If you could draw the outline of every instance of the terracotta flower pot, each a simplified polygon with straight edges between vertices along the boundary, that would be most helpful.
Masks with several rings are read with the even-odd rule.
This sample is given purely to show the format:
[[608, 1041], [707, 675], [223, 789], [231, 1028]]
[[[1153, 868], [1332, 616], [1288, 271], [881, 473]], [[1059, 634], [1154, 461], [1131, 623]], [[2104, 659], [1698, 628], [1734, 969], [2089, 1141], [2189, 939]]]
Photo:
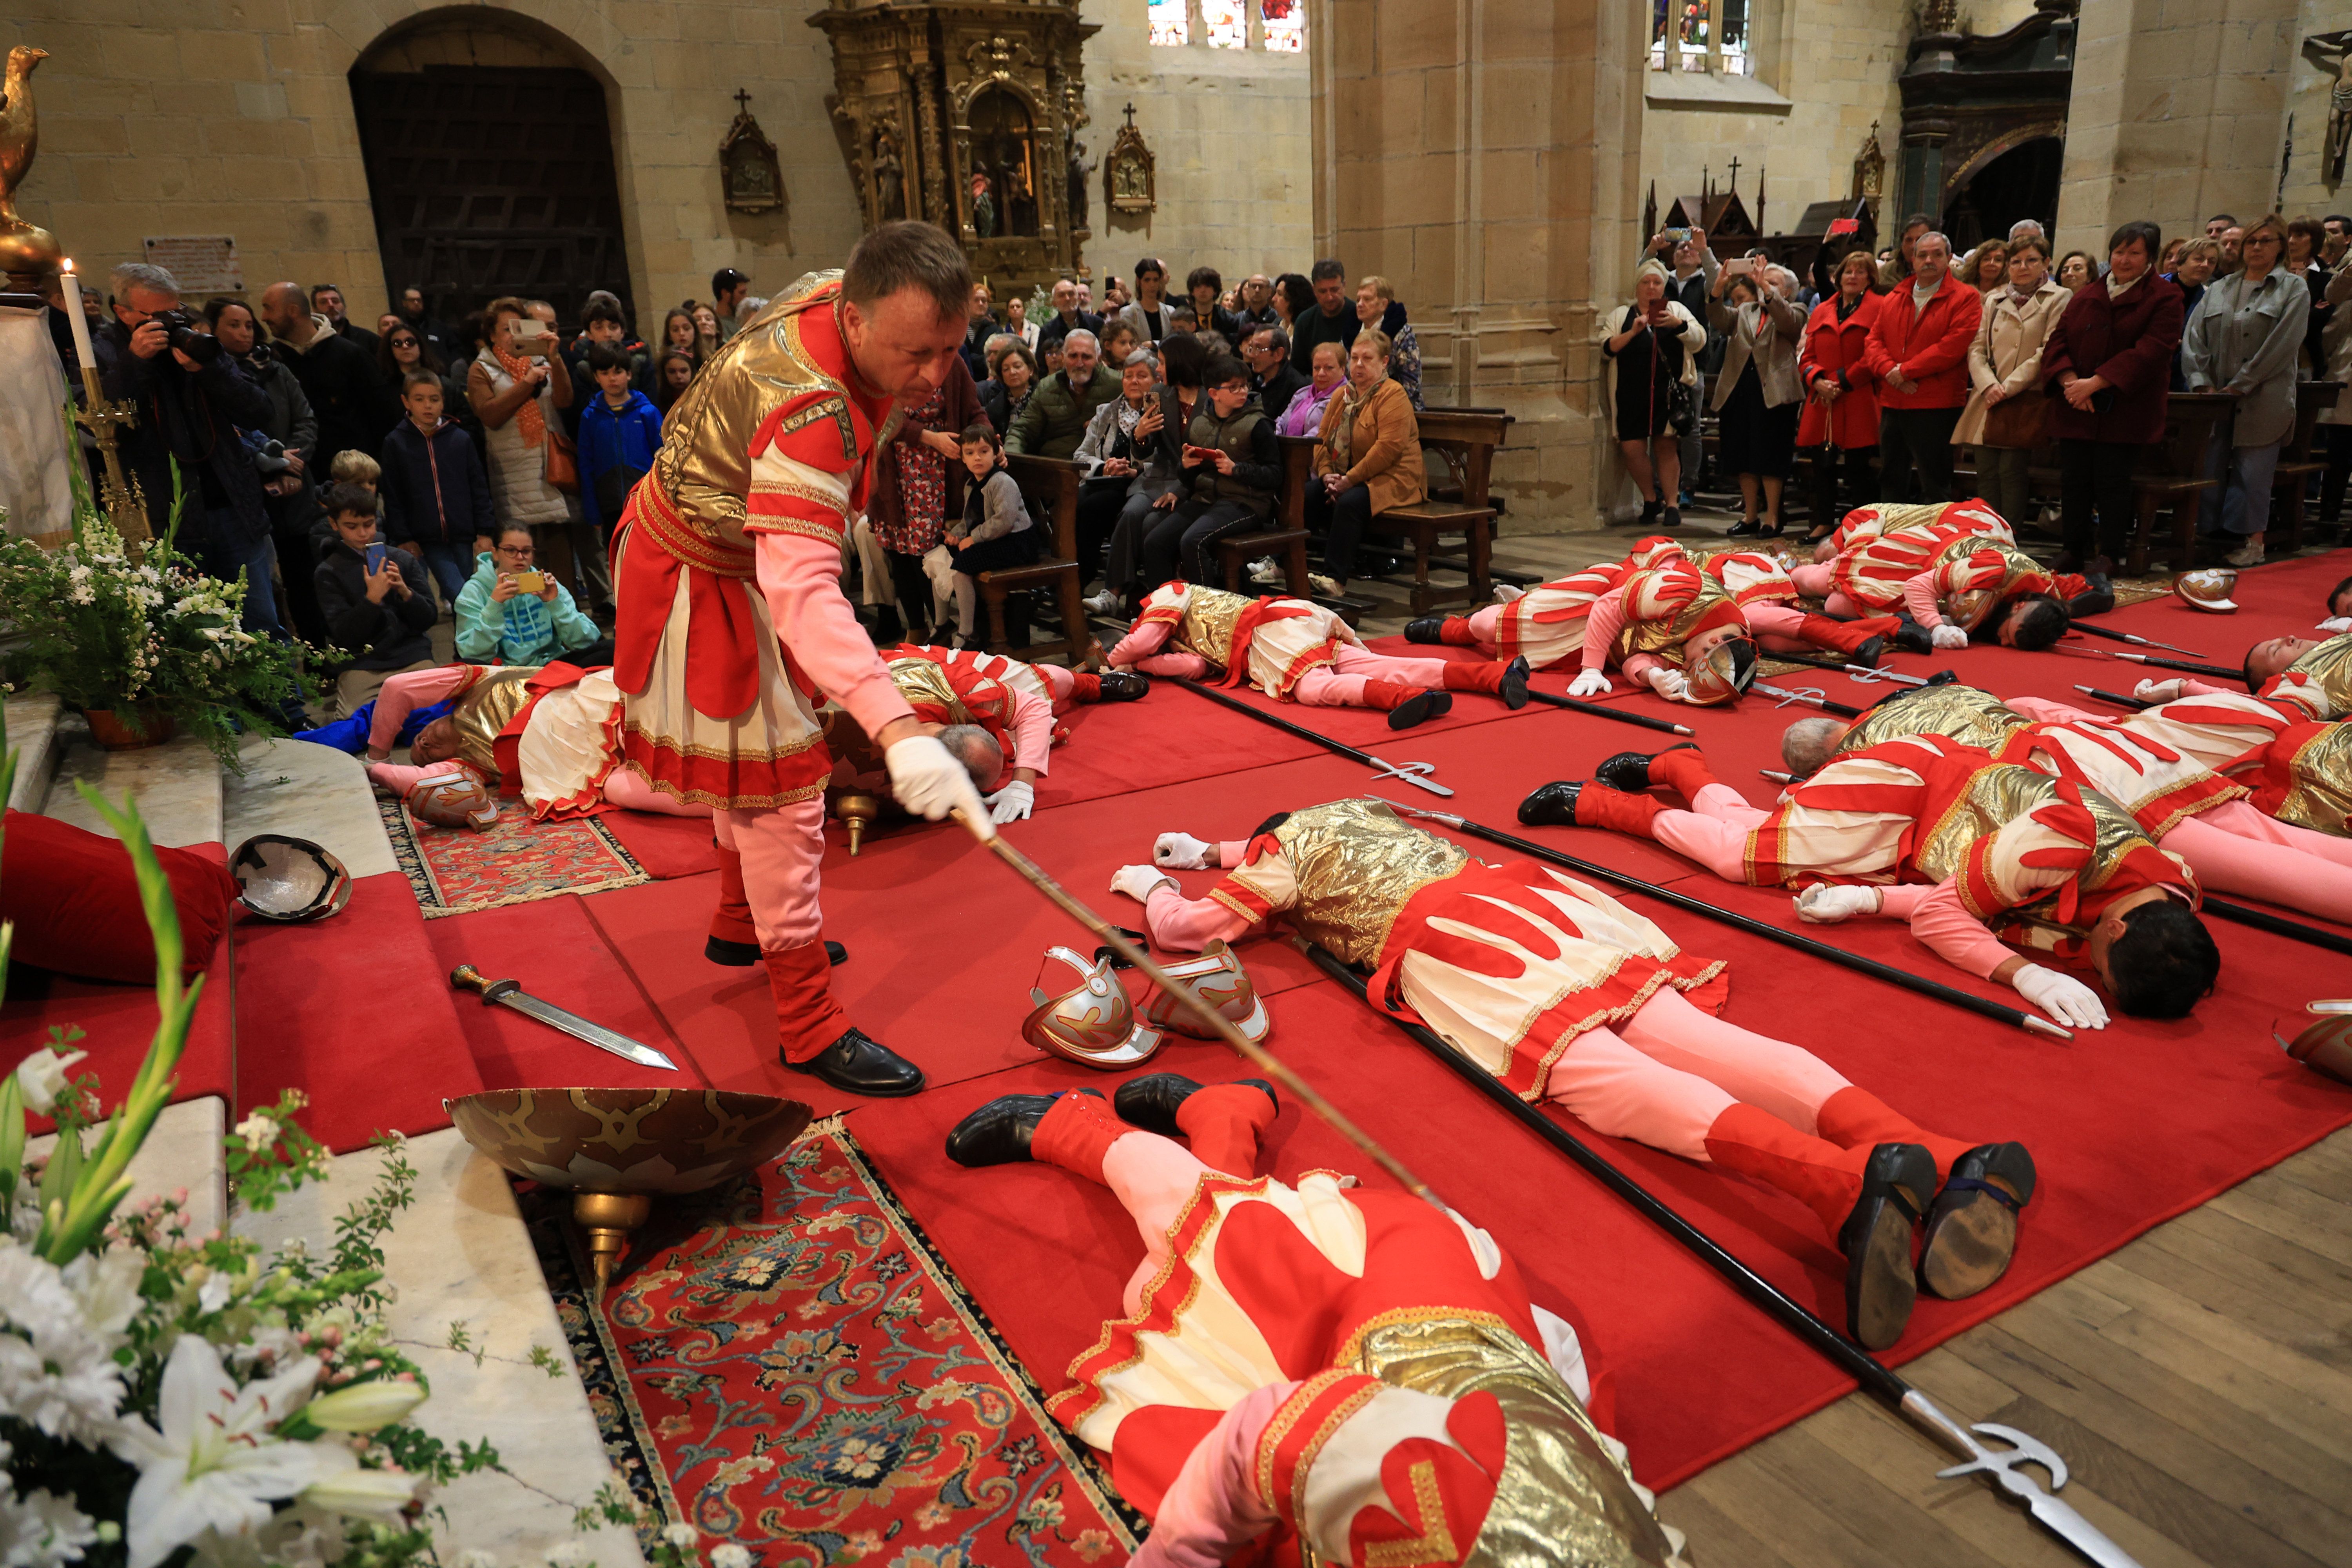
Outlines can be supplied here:
[[125, 751], [162, 745], [173, 737], [175, 727], [171, 716], [150, 710], [124, 710], [124, 717], [110, 710], [84, 710], [94, 743], [105, 751]]

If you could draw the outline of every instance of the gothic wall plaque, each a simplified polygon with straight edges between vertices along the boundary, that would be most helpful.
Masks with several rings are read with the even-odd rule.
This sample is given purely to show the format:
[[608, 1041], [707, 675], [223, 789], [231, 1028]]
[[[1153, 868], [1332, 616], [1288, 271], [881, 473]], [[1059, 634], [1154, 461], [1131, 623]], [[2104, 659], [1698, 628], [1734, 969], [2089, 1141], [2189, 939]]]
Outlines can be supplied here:
[[725, 205], [730, 212], [758, 214], [780, 210], [783, 205], [784, 188], [776, 153], [749, 110], [750, 94], [738, 89], [739, 111], [720, 145], [719, 154]]
[[1116, 140], [1103, 164], [1107, 204], [1111, 211], [1126, 214], [1149, 214], [1156, 209], [1155, 159], [1134, 124], [1134, 107], [1130, 102], [1124, 110], [1127, 123], [1118, 129]]

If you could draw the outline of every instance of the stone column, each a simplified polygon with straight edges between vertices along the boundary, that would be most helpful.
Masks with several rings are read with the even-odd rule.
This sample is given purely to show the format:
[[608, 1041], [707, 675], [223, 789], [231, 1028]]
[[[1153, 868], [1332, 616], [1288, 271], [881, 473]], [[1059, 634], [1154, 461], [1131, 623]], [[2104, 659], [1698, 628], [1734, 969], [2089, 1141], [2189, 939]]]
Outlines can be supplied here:
[[2225, 210], [2247, 221], [2270, 211], [2278, 185], [2285, 101], [2295, 65], [2297, 0], [2082, 0], [2059, 205], [2059, 249], [2082, 247], [2103, 257], [2106, 236], [2124, 221], [2152, 218], [2167, 237], [2201, 233], [2205, 217]]
[[1333, 0], [1309, 21], [1315, 93], [1316, 229], [1319, 253], [1341, 259], [1350, 279], [1379, 272], [1395, 283], [1422, 348], [1428, 403], [1505, 407], [1517, 419], [1494, 472], [1507, 500], [1507, 531], [1522, 532], [1594, 528], [1633, 491], [1617, 462], [1594, 333], [1596, 312], [1625, 302], [1639, 247], [1641, 93], [1649, 14], [1643, 8], [1509, 0]]

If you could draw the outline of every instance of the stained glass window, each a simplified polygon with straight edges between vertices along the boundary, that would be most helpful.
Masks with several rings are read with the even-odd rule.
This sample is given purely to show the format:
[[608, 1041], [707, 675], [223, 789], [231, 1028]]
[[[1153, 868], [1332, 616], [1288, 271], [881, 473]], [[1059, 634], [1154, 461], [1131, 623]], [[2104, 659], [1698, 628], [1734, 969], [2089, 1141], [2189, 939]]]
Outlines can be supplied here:
[[1265, 47], [1271, 52], [1302, 52], [1303, 47], [1305, 0], [1261, 0]]
[[1651, 68], [1703, 72], [1708, 69], [1710, 44], [1719, 34], [1721, 69], [1727, 74], [1752, 75], [1748, 48], [1748, 17], [1750, 0], [1650, 0], [1652, 17]]
[[1240, 49], [1247, 47], [1248, 19], [1245, 0], [1202, 0], [1201, 10], [1209, 45], [1213, 47]]
[[1149, 43], [1155, 46], [1183, 47], [1189, 42], [1186, 0], [1148, 0]]

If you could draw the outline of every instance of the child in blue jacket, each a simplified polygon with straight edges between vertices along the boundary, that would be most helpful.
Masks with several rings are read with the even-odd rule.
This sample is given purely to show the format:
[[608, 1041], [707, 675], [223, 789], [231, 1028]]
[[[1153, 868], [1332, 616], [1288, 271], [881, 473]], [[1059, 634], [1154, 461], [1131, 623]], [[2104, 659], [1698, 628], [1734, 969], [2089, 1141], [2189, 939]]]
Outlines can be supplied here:
[[597, 342], [589, 348], [585, 361], [601, 392], [582, 415], [577, 446], [583, 513], [607, 542], [619, 521], [631, 487], [649, 469], [661, 444], [661, 415], [651, 400], [632, 387], [633, 360], [626, 351], [612, 343]]

